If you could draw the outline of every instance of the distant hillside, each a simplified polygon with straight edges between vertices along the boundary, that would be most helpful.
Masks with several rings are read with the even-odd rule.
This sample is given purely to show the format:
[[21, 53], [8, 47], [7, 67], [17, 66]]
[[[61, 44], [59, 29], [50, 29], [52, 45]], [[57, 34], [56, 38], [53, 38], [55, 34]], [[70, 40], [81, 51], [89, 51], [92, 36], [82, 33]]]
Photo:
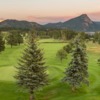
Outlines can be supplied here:
[[83, 14], [79, 16], [64, 22], [54, 23], [49, 23], [45, 25], [41, 25], [35, 22], [22, 21], [14, 20], [5, 20], [1, 22], [0, 23], [0, 28], [12, 28], [19, 29], [17, 28], [22, 29], [33, 29], [31, 28], [40, 29], [54, 28], [65, 29], [69, 29], [77, 31], [91, 32], [100, 31], [100, 22], [95, 22], [90, 19], [86, 14]]
[[61, 22], [59, 23], [50, 23], [45, 25], [45, 27], [50, 28], [59, 28], [66, 29], [70, 29], [78, 31], [99, 31], [100, 29], [100, 22], [95, 22], [90, 19], [86, 14], [82, 14], [82, 15], [75, 18], [74, 18], [62, 23]]
[[39, 24], [34, 22], [23, 21], [13, 20], [5, 20], [1, 22], [0, 23], [0, 28], [12, 28], [19, 29], [17, 28], [21, 29], [25, 29], [38, 28], [36, 29], [43, 27]]

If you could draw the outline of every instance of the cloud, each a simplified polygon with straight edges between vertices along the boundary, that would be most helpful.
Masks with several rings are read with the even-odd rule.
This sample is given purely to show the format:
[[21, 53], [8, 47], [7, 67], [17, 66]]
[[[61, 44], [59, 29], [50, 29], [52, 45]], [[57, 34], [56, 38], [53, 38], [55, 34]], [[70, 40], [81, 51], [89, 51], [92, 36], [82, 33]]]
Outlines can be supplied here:
[[0, 22], [2, 22], [4, 19], [5, 18], [0, 18]]
[[4, 18], [0, 18], [0, 20], [4, 20]]
[[96, 21], [100, 21], [100, 12], [93, 12], [88, 14], [92, 20]]
[[43, 17], [29, 16], [26, 18], [26, 20], [33, 21], [43, 24], [47, 23], [58, 22], [62, 22], [67, 20], [71, 18], [70, 16], [56, 16], [52, 17], [52, 16]]
[[[78, 15], [76, 16], [47, 16], [45, 17], [41, 16], [43, 17], [32, 16], [28, 16], [26, 19], [26, 20], [31, 21], [37, 22], [41, 24], [51, 23], [58, 22], [63, 22], [75, 17], [80, 16]], [[96, 21], [100, 21], [100, 12], [90, 12], [92, 13], [87, 13], [87, 14], [90, 18], [91, 20]], [[81, 15], [81, 14], [80, 13], [80, 15]]]

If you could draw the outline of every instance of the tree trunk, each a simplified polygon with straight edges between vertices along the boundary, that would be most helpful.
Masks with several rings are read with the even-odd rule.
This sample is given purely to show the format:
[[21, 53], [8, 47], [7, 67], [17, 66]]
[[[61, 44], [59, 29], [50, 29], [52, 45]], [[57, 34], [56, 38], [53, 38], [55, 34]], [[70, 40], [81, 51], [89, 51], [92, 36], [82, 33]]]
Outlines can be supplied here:
[[19, 45], [20, 47], [20, 42]]
[[11, 43], [11, 47], [12, 49], [12, 45]]
[[34, 94], [31, 92], [30, 95], [30, 99], [28, 100], [35, 100]]
[[62, 58], [60, 59], [61, 61], [62, 64]]
[[72, 87], [72, 91], [75, 92], [76, 88], [74, 87]]

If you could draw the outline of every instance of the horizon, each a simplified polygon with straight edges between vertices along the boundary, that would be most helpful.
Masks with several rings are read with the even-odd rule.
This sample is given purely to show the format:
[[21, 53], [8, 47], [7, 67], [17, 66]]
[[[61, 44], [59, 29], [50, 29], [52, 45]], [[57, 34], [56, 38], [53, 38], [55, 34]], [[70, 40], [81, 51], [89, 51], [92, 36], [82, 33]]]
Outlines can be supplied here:
[[[38, 23], [38, 22], [35, 23], [40, 24], [40, 25], [46, 25], [46, 24], [50, 24], [50, 23], [59, 23], [62, 22], [62, 23], [66, 21], [68, 21], [74, 18], [76, 18], [82, 15], [84, 15], [84, 14], [79, 15], [64, 21], [58, 21], [58, 22]], [[23, 20], [24, 19], [20, 20], [20, 19], [5, 19], [5, 20], [0, 21], [1, 22], [5, 21], [5, 20], [28, 21], [28, 22], [33, 22], [33, 21]], [[100, 22], [100, 20], [99, 21], [94, 21], [94, 22]], [[92, 19], [86, 14], [89, 18]], [[93, 20], [92, 20], [93, 21]]]
[[78, 1], [72, 0], [33, 0], [28, 1], [30, 0], [0, 0], [0, 18], [0, 22], [7, 19], [8, 19], [25, 20], [31, 22], [36, 22], [40, 24], [54, 23], [59, 22], [63, 22], [78, 16], [82, 14], [86, 14], [92, 19], [90, 20], [96, 21], [100, 21], [100, 10], [99, 12], [100, 6], [99, 7], [100, 1], [96, 0], [86, 1], [88, 0], [76, 0]]

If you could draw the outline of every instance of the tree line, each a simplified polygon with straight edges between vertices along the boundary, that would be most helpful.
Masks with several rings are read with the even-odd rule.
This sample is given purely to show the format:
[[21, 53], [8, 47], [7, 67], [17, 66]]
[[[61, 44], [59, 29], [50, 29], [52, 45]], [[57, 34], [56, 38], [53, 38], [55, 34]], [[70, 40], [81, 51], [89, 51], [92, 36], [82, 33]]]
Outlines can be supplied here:
[[[42, 39], [46, 39], [50, 38], [57, 39], [65, 41], [69, 41], [76, 37], [77, 36], [79, 32], [73, 31], [74, 30], [64, 29], [53, 29], [49, 30], [51, 29], [48, 29], [44, 30], [35, 30], [35, 37]], [[23, 30], [25, 31], [21, 30], [10, 30], [8, 31], [4, 31], [2, 32], [1, 30], [0, 34], [1, 33], [4, 35], [5, 43], [11, 45], [11, 47], [18, 45], [19, 45], [24, 42], [25, 38], [26, 40], [28, 35], [32, 30], [27, 31]], [[83, 38], [88, 41], [93, 41], [94, 44], [96, 42], [100, 44], [100, 36], [99, 32], [94, 33], [96, 34], [91, 35], [87, 34], [84, 32], [80, 32], [82, 38]]]

